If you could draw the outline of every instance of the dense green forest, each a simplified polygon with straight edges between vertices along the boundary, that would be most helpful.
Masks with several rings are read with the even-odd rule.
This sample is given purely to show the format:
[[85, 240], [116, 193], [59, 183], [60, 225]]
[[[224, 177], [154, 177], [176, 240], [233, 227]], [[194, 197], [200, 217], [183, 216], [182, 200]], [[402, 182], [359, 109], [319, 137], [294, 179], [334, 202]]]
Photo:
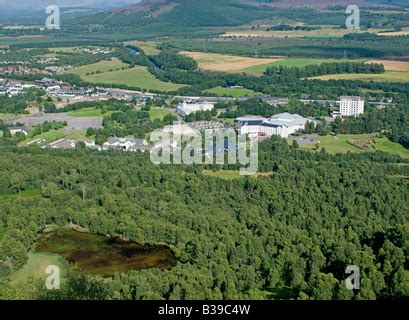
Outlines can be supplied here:
[[[20, 149], [2, 144], [0, 155], [0, 226], [6, 231], [0, 245], [0, 259], [10, 261], [3, 268], [20, 269], [27, 260], [27, 252], [34, 244], [38, 233], [48, 224], [64, 225], [71, 223], [90, 229], [94, 233], [124, 235], [137, 243], [168, 244], [173, 248], [179, 261], [175, 268], [164, 271], [152, 269], [119, 274], [107, 282], [101, 283], [96, 276], [71, 275], [62, 292], [53, 295], [58, 298], [183, 299], [289, 299], [350, 299], [401, 298], [408, 297], [408, 182], [409, 166], [399, 157], [382, 153], [330, 155], [325, 152], [311, 153], [287, 146], [287, 141], [274, 137], [260, 145], [259, 170], [273, 173], [267, 177], [223, 180], [202, 175], [203, 166], [155, 166], [150, 163], [149, 155], [117, 152], [99, 152], [82, 149], [68, 151], [44, 150], [36, 148]], [[0, 297], [53, 298], [52, 293], [42, 291], [42, 282], [13, 283], [4, 278], [0, 282]], [[361, 271], [361, 289], [354, 292], [345, 289], [345, 266], [358, 265]], [[31, 198], [19, 197], [20, 192], [39, 189], [39, 195]], [[89, 288], [78, 293], [69, 288]], [[96, 293], [90, 283], [102, 288]]]

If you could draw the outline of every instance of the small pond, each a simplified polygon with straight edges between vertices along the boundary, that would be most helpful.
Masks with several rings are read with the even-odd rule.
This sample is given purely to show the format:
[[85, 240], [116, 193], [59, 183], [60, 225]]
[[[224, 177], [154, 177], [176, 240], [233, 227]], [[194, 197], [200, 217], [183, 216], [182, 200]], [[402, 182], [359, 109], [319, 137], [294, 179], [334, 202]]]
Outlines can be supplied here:
[[58, 229], [51, 232], [44, 233], [39, 237], [35, 250], [38, 252], [45, 252], [58, 254], [81, 270], [100, 274], [104, 276], [112, 276], [117, 272], [126, 272], [132, 270], [138, 270], [151, 268], [168, 269], [176, 266], [176, 259], [173, 252], [169, 247], [160, 245], [140, 245], [123, 239], [118, 237], [108, 237], [85, 232], [81, 232], [71, 229]]

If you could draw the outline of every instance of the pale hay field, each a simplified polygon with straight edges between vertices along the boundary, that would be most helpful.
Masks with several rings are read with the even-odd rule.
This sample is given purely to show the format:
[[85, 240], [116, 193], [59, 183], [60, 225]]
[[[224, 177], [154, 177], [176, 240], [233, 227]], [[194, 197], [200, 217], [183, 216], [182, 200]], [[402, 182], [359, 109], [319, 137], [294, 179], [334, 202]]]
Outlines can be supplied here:
[[239, 72], [244, 70], [255, 66], [266, 65], [283, 60], [285, 57], [262, 58], [258, 58], [239, 56], [221, 54], [198, 52], [190, 52], [184, 51], [179, 53], [190, 57], [197, 61], [200, 69], [211, 71], [228, 72]]

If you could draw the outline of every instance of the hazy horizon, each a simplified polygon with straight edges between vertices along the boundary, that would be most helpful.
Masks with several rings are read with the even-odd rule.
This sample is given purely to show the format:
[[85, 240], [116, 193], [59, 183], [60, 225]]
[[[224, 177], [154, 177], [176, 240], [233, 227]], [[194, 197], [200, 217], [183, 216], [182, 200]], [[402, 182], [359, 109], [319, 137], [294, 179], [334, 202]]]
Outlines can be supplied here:
[[141, 0], [22, 0], [14, 3], [10, 3], [10, 0], [0, 0], [0, 4], [3, 9], [17, 9], [21, 8], [28, 9], [39, 9], [46, 6], [51, 5], [57, 5], [61, 7], [82, 6], [91, 6], [95, 5], [110, 6], [118, 6], [141, 2]]

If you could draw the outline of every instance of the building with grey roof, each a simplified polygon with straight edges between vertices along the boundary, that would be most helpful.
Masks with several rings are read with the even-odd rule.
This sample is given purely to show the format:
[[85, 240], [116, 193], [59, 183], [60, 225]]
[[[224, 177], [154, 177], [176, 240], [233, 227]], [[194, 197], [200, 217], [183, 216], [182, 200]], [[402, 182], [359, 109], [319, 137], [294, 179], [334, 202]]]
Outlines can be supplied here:
[[149, 150], [149, 145], [147, 141], [143, 139], [129, 138], [122, 138], [112, 137], [114, 138], [110, 138], [107, 142], [103, 144], [102, 148], [103, 150], [114, 149], [118, 149], [126, 151], [141, 151], [143, 152]]
[[269, 118], [258, 117], [252, 116], [241, 117], [236, 119], [241, 126], [240, 131], [241, 134], [245, 134], [267, 136], [277, 135], [283, 137], [287, 137], [295, 132], [300, 130], [304, 130], [307, 122], [313, 122], [297, 114], [283, 113], [272, 116]]

